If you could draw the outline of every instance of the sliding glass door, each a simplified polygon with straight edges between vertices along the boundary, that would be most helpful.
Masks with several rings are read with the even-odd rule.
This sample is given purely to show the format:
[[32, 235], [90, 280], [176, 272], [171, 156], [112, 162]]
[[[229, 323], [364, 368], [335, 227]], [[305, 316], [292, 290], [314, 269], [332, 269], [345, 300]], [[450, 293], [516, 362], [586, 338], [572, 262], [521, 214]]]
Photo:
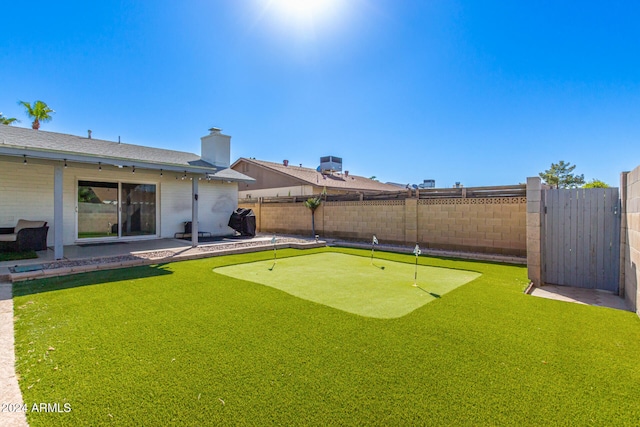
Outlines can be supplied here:
[[156, 186], [152, 184], [143, 184], [121, 183], [121, 220], [122, 224], [121, 231], [121, 236], [156, 235]]
[[77, 225], [78, 233], [78, 239], [99, 238], [111, 238], [156, 235], [156, 184], [104, 182], [90, 181], [78, 181]]
[[118, 223], [118, 183], [86, 181], [79, 181], [78, 186], [78, 200], [77, 210], [78, 214], [77, 221], [79, 239], [88, 238], [113, 237], [118, 237], [117, 223]]

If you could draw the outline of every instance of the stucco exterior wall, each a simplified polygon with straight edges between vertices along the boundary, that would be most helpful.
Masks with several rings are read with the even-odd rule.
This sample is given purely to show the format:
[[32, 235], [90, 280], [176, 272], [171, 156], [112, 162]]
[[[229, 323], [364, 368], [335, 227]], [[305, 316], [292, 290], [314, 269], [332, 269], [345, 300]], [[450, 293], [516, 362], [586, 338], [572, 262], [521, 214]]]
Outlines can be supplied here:
[[640, 309], [639, 305], [640, 297], [640, 290], [638, 284], [640, 280], [640, 165], [626, 175], [625, 197], [626, 211], [622, 223], [622, 256], [624, 280], [624, 294], [627, 302], [640, 316]]
[[[231, 213], [237, 208], [237, 183], [223, 183], [219, 181], [211, 181], [201, 180], [198, 185], [198, 191], [199, 199], [198, 203], [199, 231], [205, 231], [217, 236], [233, 234], [233, 230], [227, 226]], [[160, 181], [161, 187], [161, 237], [173, 237], [176, 232], [184, 232], [184, 222], [191, 221], [192, 217], [191, 209], [192, 182], [188, 180], [175, 179], [170, 176]]]
[[238, 206], [238, 185], [235, 183], [229, 183], [217, 181], [200, 181], [199, 186], [199, 226], [200, 231], [206, 231], [210, 232], [215, 236], [229, 235], [234, 233], [234, 230], [227, 225], [232, 213]]

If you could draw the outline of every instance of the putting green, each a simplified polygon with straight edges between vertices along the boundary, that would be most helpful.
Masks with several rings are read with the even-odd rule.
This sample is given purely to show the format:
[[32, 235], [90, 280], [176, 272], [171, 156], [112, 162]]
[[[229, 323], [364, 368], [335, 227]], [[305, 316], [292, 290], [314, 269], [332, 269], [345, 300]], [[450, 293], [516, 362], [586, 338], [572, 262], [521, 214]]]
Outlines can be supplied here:
[[248, 263], [215, 268], [213, 272], [265, 285], [281, 290], [297, 297], [363, 316], [377, 318], [396, 318], [401, 317], [454, 289], [482, 275], [475, 272], [418, 265], [418, 274], [417, 287], [413, 286], [414, 282], [415, 265], [374, 258], [372, 266], [370, 258], [339, 253], [327, 252], [279, 259], [275, 264], [273, 260]]

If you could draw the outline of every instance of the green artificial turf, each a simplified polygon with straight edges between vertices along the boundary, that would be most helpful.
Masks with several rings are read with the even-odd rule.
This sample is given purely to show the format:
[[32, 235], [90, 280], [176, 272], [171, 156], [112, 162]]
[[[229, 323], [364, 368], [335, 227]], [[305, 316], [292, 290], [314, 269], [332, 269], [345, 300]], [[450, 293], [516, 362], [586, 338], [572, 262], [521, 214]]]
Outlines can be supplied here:
[[[17, 368], [21, 390], [29, 408], [35, 403], [70, 404], [69, 413], [28, 412], [30, 426], [109, 425], [230, 425], [438, 425], [637, 425], [640, 415], [640, 363], [640, 320], [634, 313], [541, 299], [523, 294], [527, 281], [525, 267], [466, 261], [419, 257], [420, 265], [481, 272], [481, 276], [398, 319], [378, 319], [361, 316], [299, 298], [277, 289], [211, 272], [216, 267], [271, 259], [272, 253], [266, 252], [75, 275], [14, 284], [14, 298]], [[367, 251], [331, 248], [305, 251], [279, 250], [278, 257], [334, 252], [367, 256]], [[385, 261], [413, 263], [414, 256], [378, 252]]]
[[216, 268], [215, 272], [239, 279], [247, 280], [276, 288], [298, 297], [359, 315], [377, 318], [395, 318], [403, 316], [412, 311], [481, 275], [475, 272], [418, 265], [417, 281], [414, 281], [416, 271], [415, 265], [411, 264], [332, 252], [327, 252], [309, 255], [273, 260], [259, 261]]
[[25, 251], [23, 252], [0, 252], [0, 262], [4, 261], [8, 261], [28, 259], [33, 259], [38, 257], [35, 251]]

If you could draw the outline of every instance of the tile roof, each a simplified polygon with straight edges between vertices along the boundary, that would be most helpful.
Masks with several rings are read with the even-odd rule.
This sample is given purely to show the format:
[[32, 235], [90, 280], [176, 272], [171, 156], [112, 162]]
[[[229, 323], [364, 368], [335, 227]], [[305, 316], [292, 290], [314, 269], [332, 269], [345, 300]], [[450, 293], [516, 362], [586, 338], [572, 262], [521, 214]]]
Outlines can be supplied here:
[[346, 177], [343, 173], [330, 175], [323, 174], [314, 169], [291, 165], [285, 166], [281, 163], [271, 162], [253, 159], [241, 158], [231, 165], [232, 168], [241, 161], [252, 163], [292, 177], [307, 184], [336, 189], [358, 191], [399, 191], [398, 187], [360, 176], [350, 174]]

